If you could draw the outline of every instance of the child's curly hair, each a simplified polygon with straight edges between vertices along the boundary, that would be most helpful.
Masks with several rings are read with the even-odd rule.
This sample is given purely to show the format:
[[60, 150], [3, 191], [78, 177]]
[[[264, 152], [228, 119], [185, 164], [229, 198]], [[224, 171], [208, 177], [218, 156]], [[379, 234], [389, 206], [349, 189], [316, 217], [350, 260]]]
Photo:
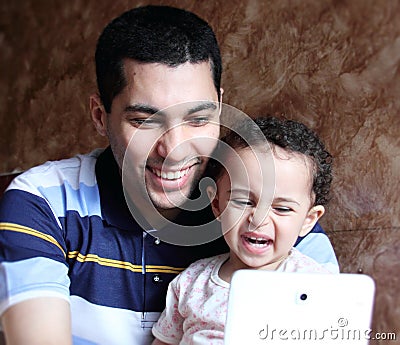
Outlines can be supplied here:
[[[236, 126], [227, 133], [221, 140], [231, 148], [236, 150], [252, 146], [258, 146], [265, 144], [265, 140], [271, 145], [273, 150], [275, 146], [279, 147], [290, 153], [290, 152], [303, 154], [309, 158], [313, 165], [312, 169], [313, 179], [312, 190], [315, 196], [314, 205], [324, 205], [328, 203], [329, 199], [330, 187], [332, 180], [332, 155], [324, 148], [326, 147], [315, 132], [300, 122], [269, 116], [244, 121]], [[216, 180], [219, 178], [223, 171], [223, 167], [219, 162], [223, 161], [224, 149], [223, 148], [219, 154], [214, 155], [220, 159], [211, 159], [207, 171], [206, 175]]]

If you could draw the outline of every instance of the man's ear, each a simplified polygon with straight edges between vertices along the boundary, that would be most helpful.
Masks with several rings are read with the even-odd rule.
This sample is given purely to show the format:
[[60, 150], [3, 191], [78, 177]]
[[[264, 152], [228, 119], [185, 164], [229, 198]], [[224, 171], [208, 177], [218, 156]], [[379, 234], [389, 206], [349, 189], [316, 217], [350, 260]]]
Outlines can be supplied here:
[[92, 121], [98, 133], [102, 136], [106, 136], [107, 134], [107, 125], [106, 118], [107, 114], [102, 103], [99, 94], [95, 94], [90, 96], [90, 109]]
[[217, 192], [215, 187], [213, 186], [207, 186], [206, 190], [208, 198], [209, 198], [213, 214], [218, 221], [221, 213], [219, 206], [219, 202]]
[[325, 210], [324, 206], [320, 205], [316, 205], [311, 208], [308, 213], [304, 222], [301, 230], [299, 234], [299, 236], [304, 236], [308, 234], [312, 229], [317, 222], [322, 216], [325, 212]]

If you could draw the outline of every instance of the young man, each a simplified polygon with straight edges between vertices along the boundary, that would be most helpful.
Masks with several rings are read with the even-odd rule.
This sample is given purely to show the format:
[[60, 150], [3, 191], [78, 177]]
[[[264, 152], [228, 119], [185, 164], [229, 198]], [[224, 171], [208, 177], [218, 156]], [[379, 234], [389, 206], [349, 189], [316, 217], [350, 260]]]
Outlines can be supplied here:
[[[199, 212], [180, 212], [179, 207], [196, 188], [219, 134], [217, 105], [221, 100], [221, 57], [215, 36], [208, 24], [190, 12], [167, 7], [147, 6], [126, 12], [108, 25], [99, 39], [96, 51], [96, 70], [99, 93], [89, 98], [93, 122], [98, 132], [109, 139], [110, 147], [70, 159], [47, 163], [32, 169], [15, 179], [3, 197], [0, 207], [0, 315], [6, 339], [11, 344], [148, 344], [152, 342], [151, 327], [163, 309], [168, 283], [194, 260], [227, 251], [222, 238], [207, 244], [195, 246], [181, 246], [170, 244], [148, 235], [136, 221], [125, 200], [121, 177], [124, 171], [124, 158], [126, 150], [130, 159], [129, 180], [134, 184], [132, 193], [141, 200], [147, 197], [161, 215], [171, 220], [191, 225], [211, 219], [209, 208]], [[336, 261], [327, 236], [317, 230], [301, 242], [311, 246], [325, 248], [323, 262]], [[195, 101], [197, 105], [178, 113], [159, 111], [173, 105]], [[196, 138], [210, 138], [206, 145]]]

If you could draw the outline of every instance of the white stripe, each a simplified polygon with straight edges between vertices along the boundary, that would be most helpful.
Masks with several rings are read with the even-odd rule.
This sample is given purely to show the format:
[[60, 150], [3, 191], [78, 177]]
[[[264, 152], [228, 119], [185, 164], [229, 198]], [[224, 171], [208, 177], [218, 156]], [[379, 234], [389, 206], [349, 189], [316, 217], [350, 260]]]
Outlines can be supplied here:
[[97, 215], [97, 216], [101, 217], [101, 210], [99, 193], [97, 186], [88, 186], [81, 184], [78, 190], [72, 188], [66, 180], [63, 187], [55, 187], [39, 188], [41, 194], [45, 199], [53, 211], [56, 217], [66, 217], [65, 211], [76, 211], [81, 217]]
[[45, 163], [40, 166], [32, 168], [23, 174], [16, 177], [11, 183], [7, 190], [16, 189], [21, 190], [37, 196], [43, 198], [50, 208], [56, 218], [65, 217], [65, 210], [77, 211], [81, 217], [96, 215], [101, 217], [101, 209], [98, 190], [95, 173], [95, 165], [98, 154], [104, 150], [97, 150], [88, 155], [82, 155], [69, 159]]
[[80, 297], [76, 296], [71, 296], [72, 324], [72, 332], [74, 336], [101, 345], [123, 345], [128, 344], [143, 345], [147, 345], [151, 344], [153, 337], [151, 331], [151, 327], [157, 320], [160, 314], [155, 312], [147, 313], [136, 312], [128, 310], [101, 306], [91, 303]]
[[80, 184], [84, 184], [88, 186], [93, 186], [96, 184], [95, 171], [94, 167], [98, 157], [104, 150], [102, 149], [98, 149], [86, 155], [78, 155], [72, 158], [56, 161], [50, 161], [38, 166], [31, 168], [24, 173], [16, 177], [10, 184], [9, 189], [21, 189], [37, 195], [37, 187], [41, 186], [45, 188], [49, 187], [60, 186], [67, 180], [73, 189], [78, 189]]
[[53, 297], [59, 297], [69, 301], [69, 279], [67, 275], [67, 266], [57, 261], [42, 257], [28, 259], [14, 262], [2, 262], [0, 265], [0, 315], [9, 307], [17, 303], [36, 297], [48, 296]]
[[32, 290], [34, 291], [29, 291], [13, 296], [12, 295], [9, 299], [0, 301], [0, 315], [1, 315], [10, 307], [18, 303], [35, 298], [42, 297], [55, 297], [60, 298], [68, 302], [70, 302], [69, 298], [63, 294], [56, 291], [48, 290]]

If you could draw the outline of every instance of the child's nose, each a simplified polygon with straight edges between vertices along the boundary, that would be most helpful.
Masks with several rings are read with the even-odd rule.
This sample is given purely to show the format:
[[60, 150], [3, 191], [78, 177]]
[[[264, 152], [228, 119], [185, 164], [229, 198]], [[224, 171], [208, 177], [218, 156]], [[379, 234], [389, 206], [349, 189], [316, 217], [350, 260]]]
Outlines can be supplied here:
[[269, 221], [269, 210], [262, 210], [258, 208], [255, 208], [250, 214], [248, 219], [249, 223], [249, 227], [250, 231], [254, 231], [260, 228], [261, 227], [268, 225]]

